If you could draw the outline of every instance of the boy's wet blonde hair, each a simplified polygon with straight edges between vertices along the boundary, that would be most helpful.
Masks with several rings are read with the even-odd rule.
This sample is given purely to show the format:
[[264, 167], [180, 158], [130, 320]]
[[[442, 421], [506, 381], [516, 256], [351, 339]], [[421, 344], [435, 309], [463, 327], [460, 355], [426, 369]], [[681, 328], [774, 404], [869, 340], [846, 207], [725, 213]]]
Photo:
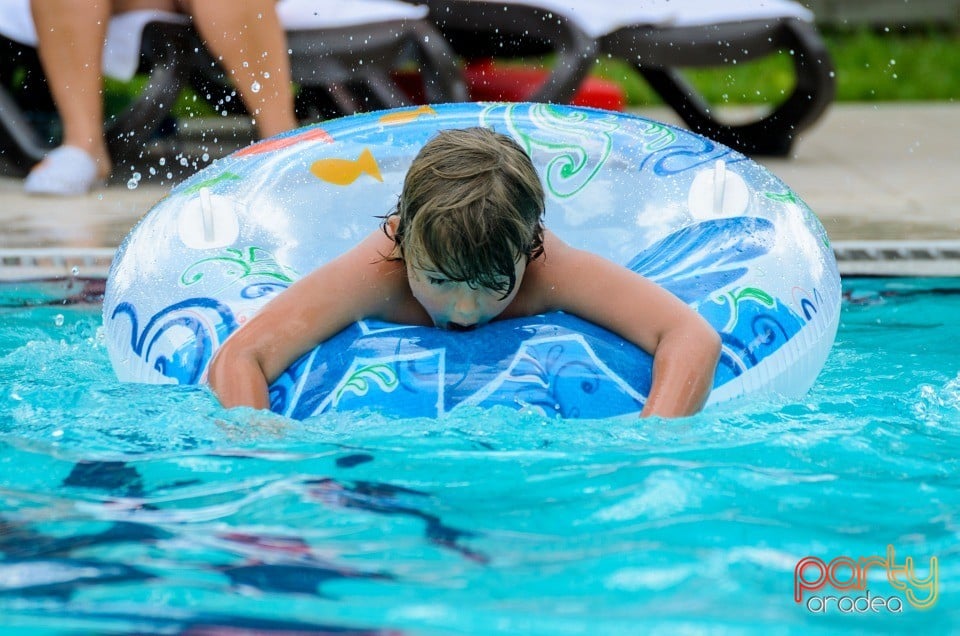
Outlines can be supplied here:
[[542, 184], [529, 156], [512, 138], [484, 127], [440, 131], [420, 150], [406, 175], [397, 210], [390, 215], [399, 217], [393, 237], [400, 257], [417, 266], [427, 263], [448, 279], [509, 294], [516, 284], [515, 265], [518, 258], [534, 259], [542, 254], [544, 195]]

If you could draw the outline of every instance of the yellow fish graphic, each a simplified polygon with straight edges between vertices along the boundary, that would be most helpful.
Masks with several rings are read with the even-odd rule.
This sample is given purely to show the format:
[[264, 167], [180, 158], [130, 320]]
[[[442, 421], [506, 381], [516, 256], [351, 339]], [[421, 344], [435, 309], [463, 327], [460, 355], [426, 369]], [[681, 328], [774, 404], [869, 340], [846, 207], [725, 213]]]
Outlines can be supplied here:
[[336, 185], [346, 186], [351, 184], [363, 174], [367, 174], [379, 181], [383, 181], [379, 167], [370, 149], [366, 147], [356, 160], [333, 158], [321, 159], [314, 162], [310, 168], [311, 173], [320, 179]]
[[387, 125], [394, 125], [407, 123], [413, 121], [422, 116], [431, 115], [437, 115], [436, 111], [429, 105], [424, 105], [412, 110], [405, 110], [398, 112], [387, 114], [380, 117], [380, 123]]

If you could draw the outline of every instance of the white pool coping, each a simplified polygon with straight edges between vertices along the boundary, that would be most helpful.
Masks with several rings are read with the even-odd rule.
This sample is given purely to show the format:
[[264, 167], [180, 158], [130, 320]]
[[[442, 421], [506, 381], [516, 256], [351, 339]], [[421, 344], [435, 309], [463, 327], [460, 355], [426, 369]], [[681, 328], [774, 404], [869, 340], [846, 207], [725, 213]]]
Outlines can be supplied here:
[[64, 279], [72, 277], [83, 278], [106, 278], [115, 252], [114, 248], [80, 248], [59, 247], [55, 248], [0, 248], [0, 282], [8, 282], [55, 279]]
[[833, 247], [841, 276], [946, 277], [960, 277], [960, 240], [848, 240], [833, 242]]
[[[960, 240], [845, 240], [832, 243], [841, 276], [942, 277], [960, 277]], [[63, 279], [73, 277], [103, 279], [107, 277], [115, 250], [111, 248], [80, 248], [59, 247], [55, 248], [0, 248], [0, 282]]]

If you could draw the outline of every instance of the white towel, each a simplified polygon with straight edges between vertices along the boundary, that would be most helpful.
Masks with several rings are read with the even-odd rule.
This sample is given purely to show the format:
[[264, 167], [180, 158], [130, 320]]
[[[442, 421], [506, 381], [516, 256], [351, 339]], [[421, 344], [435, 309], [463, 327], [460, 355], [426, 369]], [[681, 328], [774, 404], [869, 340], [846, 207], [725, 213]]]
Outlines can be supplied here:
[[346, 27], [400, 20], [419, 20], [425, 18], [428, 13], [428, 7], [394, 0], [281, 0], [277, 5], [277, 11], [281, 23], [286, 30], [301, 30]]
[[141, 43], [144, 27], [151, 22], [161, 22], [186, 23], [190, 20], [183, 15], [166, 12], [145, 10], [127, 12], [113, 16], [108, 25], [107, 35], [104, 47], [103, 72], [105, 76], [124, 81], [130, 80], [135, 74], [139, 65]]
[[0, 34], [7, 38], [29, 46], [35, 46], [37, 42], [37, 37], [30, 10], [30, 0], [1, 0], [0, 5]]
[[[127, 81], [133, 77], [139, 64], [139, 53], [143, 30], [146, 24], [153, 21], [161, 21], [186, 23], [189, 19], [182, 15], [159, 11], [131, 11], [113, 16], [108, 24], [107, 35], [104, 45], [103, 72], [106, 76], [120, 80]], [[3, 0], [0, 4], [0, 35], [25, 45], [35, 47], [38, 43], [36, 30], [30, 12], [30, 0]]]
[[[398, 20], [417, 20], [425, 17], [428, 11], [427, 7], [393, 0], [280, 0], [277, 9], [281, 24], [288, 30], [335, 28]], [[146, 24], [156, 21], [186, 23], [190, 20], [184, 15], [159, 11], [132, 11], [113, 16], [109, 23], [104, 47], [103, 72], [106, 76], [124, 81], [130, 80], [137, 71], [143, 30]], [[30, 11], [30, 0], [0, 0], [0, 35], [28, 46], [37, 46], [37, 35]]]
[[487, 2], [494, 5], [515, 4], [542, 8], [568, 18], [592, 38], [602, 37], [625, 27], [634, 26], [680, 27], [697, 26], [753, 20], [785, 18], [797, 18], [809, 22], [813, 20], [813, 13], [797, 3], [789, 0], [553, 0], [464, 0], [471, 2]]

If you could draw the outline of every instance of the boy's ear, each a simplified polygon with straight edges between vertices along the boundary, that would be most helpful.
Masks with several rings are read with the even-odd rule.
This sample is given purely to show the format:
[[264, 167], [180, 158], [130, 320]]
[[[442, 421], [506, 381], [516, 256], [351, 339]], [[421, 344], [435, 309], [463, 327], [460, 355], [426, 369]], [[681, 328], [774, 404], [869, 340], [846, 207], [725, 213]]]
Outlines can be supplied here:
[[400, 223], [400, 219], [399, 215], [392, 215], [386, 219], [385, 226], [387, 235], [394, 243], [394, 244], [389, 256], [391, 260], [396, 259], [403, 260], [403, 251], [401, 245], [398, 244], [396, 240], [398, 227]]
[[398, 226], [400, 221], [399, 215], [395, 214], [388, 217], [385, 221], [385, 227], [387, 231], [387, 235], [392, 239], [395, 240]]

